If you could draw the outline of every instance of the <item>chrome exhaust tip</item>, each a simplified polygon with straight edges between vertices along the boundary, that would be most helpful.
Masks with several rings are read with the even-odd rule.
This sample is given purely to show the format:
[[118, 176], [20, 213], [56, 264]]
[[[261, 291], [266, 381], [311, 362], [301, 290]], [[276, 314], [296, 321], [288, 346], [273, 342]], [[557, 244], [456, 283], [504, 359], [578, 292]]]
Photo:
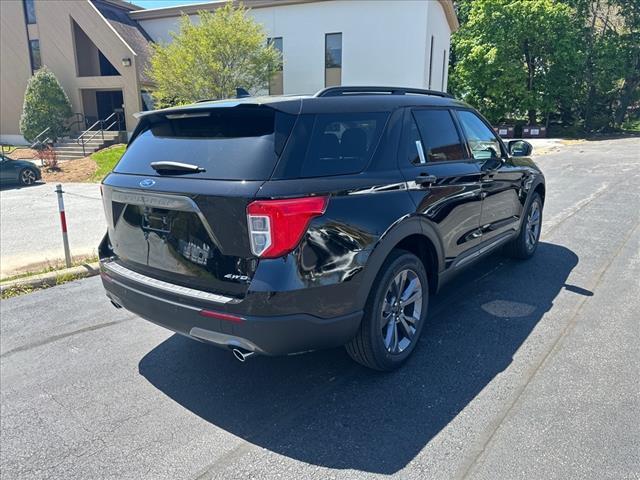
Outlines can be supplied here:
[[244, 362], [253, 355], [254, 355], [255, 352], [250, 351], [238, 348], [233, 348], [232, 351], [233, 354], [236, 359], [241, 362]]

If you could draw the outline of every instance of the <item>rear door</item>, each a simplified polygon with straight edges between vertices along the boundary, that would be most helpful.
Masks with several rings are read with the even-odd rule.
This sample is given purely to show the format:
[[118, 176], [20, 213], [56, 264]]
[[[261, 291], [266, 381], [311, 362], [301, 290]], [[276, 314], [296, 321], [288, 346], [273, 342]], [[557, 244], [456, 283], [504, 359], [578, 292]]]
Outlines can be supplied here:
[[[157, 114], [144, 118], [122, 159], [103, 184], [103, 199], [109, 226], [109, 238], [115, 261], [128, 269], [164, 281], [193, 288], [239, 297], [244, 296], [257, 265], [257, 260], [251, 253], [247, 228], [246, 208], [261, 186], [271, 175], [296, 116], [264, 106], [250, 105], [180, 113]], [[151, 162], [175, 162], [197, 166], [200, 172], [155, 171]]]
[[481, 210], [481, 188], [480, 183], [481, 173], [477, 162], [471, 158], [464, 144], [454, 118], [447, 108], [421, 108], [406, 110], [401, 146], [399, 154], [399, 165], [409, 187], [409, 192], [415, 203], [418, 213], [425, 216], [437, 230], [443, 243], [448, 266], [459, 256], [480, 243], [479, 225]]
[[483, 204], [480, 222], [483, 242], [497, 240], [501, 237], [506, 237], [517, 230], [522, 209], [521, 193], [525, 171], [511, 163], [502, 144], [495, 134], [493, 130], [481, 117], [471, 110], [457, 110], [457, 116], [472, 155], [479, 163], [482, 175]]

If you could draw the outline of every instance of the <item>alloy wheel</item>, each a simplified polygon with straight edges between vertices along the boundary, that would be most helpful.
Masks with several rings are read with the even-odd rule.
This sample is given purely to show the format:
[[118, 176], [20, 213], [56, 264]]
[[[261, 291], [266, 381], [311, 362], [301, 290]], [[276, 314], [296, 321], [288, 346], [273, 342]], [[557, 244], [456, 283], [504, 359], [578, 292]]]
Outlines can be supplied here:
[[26, 168], [28, 169], [23, 170], [21, 174], [21, 178], [20, 179], [23, 185], [30, 185], [34, 184], [36, 180], [36, 176], [34, 171], [30, 169]]
[[398, 273], [390, 284], [385, 295], [382, 307], [382, 327], [381, 332], [384, 344], [389, 353], [396, 354], [403, 352], [412, 342], [416, 334], [422, 311], [422, 285], [418, 276], [413, 270], [405, 269]]
[[540, 232], [541, 220], [541, 211], [539, 202], [534, 201], [531, 206], [527, 219], [526, 230], [526, 234], [525, 238], [527, 247], [528, 250], [532, 250], [535, 246], [538, 240]]

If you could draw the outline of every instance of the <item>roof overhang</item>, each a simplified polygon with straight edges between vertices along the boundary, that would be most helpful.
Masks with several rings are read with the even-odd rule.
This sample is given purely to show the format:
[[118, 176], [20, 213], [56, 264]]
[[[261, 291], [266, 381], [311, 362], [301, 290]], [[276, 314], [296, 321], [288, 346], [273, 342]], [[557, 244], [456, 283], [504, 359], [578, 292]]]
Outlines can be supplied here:
[[456, 12], [454, 6], [453, 0], [438, 0], [443, 8], [443, 9], [452, 34], [459, 29], [459, 23]]
[[[129, 12], [129, 16], [135, 20], [144, 20], [173, 17], [179, 16], [183, 14], [193, 15], [202, 10], [209, 11], [213, 11], [229, 3], [229, 0], [215, 0], [213, 1], [205, 2], [180, 6], [164, 7], [153, 9], [146, 9]], [[313, 3], [327, 0], [246, 0], [242, 1], [238, 0], [230, 0], [237, 6], [242, 5], [251, 9], [273, 7], [278, 7], [296, 4]]]
[[128, 1], [120, 0], [100, 0], [104, 3], [110, 4], [114, 6], [125, 10], [130, 11], [140, 10], [142, 8], [141, 7], [135, 4]]
[[[229, 0], [217, 0], [208, 2], [179, 6], [165, 7], [153, 9], [138, 10], [129, 12], [129, 16], [135, 20], [144, 20], [177, 17], [183, 14], [193, 15], [202, 10], [212, 11], [225, 5]], [[297, 4], [314, 3], [327, 0], [246, 0], [242, 1], [236, 0], [232, 0], [234, 4], [239, 5], [241, 4], [250, 9], [258, 8], [281, 7]], [[449, 27], [452, 33], [460, 27], [454, 7], [453, 0], [438, 0], [442, 6], [446, 16]]]

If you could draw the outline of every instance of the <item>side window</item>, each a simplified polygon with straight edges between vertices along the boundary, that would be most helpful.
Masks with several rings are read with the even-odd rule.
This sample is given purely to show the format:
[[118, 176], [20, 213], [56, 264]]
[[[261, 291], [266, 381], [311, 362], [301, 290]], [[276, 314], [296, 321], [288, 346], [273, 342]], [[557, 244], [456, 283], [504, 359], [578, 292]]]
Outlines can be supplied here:
[[404, 128], [403, 137], [403, 142], [402, 146], [404, 151], [401, 158], [404, 164], [417, 165], [427, 162], [425, 157], [423, 160], [421, 153], [419, 153], [418, 148], [422, 141], [415, 121], [412, 116], [409, 116]]
[[422, 142], [426, 162], [454, 161], [464, 159], [465, 151], [449, 110], [425, 109], [427, 110], [414, 110], [413, 115], [416, 121]]
[[358, 173], [364, 169], [373, 155], [385, 126], [389, 115], [385, 113], [371, 112], [355, 113], [309, 114], [300, 116], [292, 133], [273, 177], [274, 179], [285, 178], [303, 178]]
[[486, 160], [492, 158], [498, 158], [502, 156], [500, 144], [493, 131], [487, 127], [485, 123], [474, 113], [470, 111], [458, 111], [458, 116], [463, 129], [468, 141], [474, 159], [479, 160]]

